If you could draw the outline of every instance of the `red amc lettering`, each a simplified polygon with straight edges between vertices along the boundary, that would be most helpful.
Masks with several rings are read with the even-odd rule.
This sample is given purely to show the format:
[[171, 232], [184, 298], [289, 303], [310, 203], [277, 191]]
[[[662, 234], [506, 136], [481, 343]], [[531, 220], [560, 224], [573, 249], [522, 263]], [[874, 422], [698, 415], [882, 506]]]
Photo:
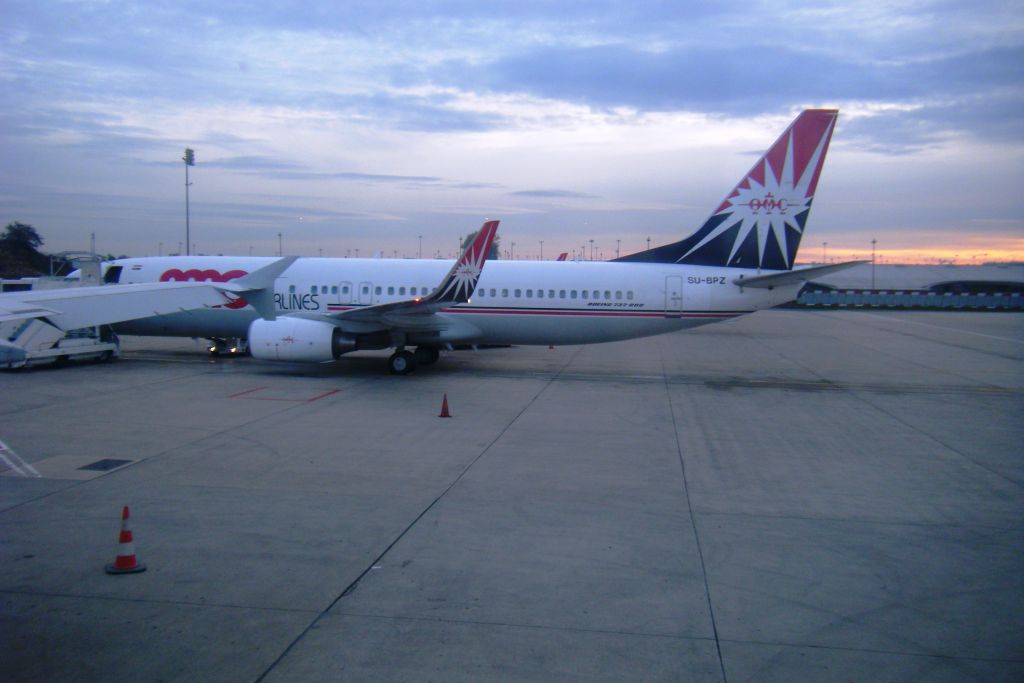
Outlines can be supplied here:
[[774, 210], [778, 210], [780, 214], [786, 214], [788, 207], [788, 203], [786, 199], [776, 199], [770, 191], [763, 199], [753, 199], [741, 205], [745, 205], [749, 207], [754, 214], [758, 214], [761, 209], [765, 209], [766, 213], [771, 214]]
[[[232, 270], [222, 274], [218, 271], [211, 269], [200, 270], [196, 269], [182, 270], [174, 268], [166, 271], [159, 278], [160, 282], [173, 281], [183, 282], [190, 281], [203, 282], [201, 281], [226, 282], [247, 275], [247, 271], [241, 270]], [[247, 306], [247, 300], [239, 298], [223, 306], [229, 309], [239, 309]]]

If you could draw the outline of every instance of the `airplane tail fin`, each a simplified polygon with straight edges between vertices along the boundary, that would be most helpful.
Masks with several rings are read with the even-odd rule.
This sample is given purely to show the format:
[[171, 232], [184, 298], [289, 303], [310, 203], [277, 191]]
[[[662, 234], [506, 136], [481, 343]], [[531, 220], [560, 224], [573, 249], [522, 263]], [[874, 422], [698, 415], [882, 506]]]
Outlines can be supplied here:
[[452, 267], [439, 287], [427, 300], [431, 303], [465, 303], [472, 295], [497, 232], [499, 220], [492, 220], [484, 223], [473, 241]]
[[773, 270], [791, 270], [806, 224], [838, 113], [836, 109], [803, 110], [697, 231], [681, 241], [632, 254], [614, 260], [633, 262], [673, 263]]

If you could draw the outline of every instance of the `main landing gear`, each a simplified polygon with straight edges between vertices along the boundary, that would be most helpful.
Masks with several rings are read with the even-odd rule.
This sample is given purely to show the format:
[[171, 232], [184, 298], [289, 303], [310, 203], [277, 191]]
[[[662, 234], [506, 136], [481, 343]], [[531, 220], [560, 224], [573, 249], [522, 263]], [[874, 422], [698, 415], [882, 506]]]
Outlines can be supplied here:
[[210, 338], [208, 341], [207, 349], [211, 356], [244, 354], [247, 350], [247, 346], [245, 342], [237, 338]]
[[424, 366], [434, 364], [439, 358], [439, 351], [436, 347], [420, 346], [413, 353], [400, 347], [388, 360], [388, 365], [389, 369], [392, 374], [403, 375], [407, 374], [415, 370], [417, 366], [422, 365]]

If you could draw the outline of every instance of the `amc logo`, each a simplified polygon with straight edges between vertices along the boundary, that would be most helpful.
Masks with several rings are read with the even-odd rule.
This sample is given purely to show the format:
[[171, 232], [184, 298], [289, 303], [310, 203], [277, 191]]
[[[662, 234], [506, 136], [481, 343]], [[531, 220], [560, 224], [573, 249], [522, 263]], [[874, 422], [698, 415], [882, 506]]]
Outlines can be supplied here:
[[786, 214], [789, 204], [786, 199], [776, 199], [770, 191], [763, 199], [755, 199], [740, 205], [745, 205], [749, 207], [753, 214], [758, 214], [762, 209], [769, 214], [776, 210], [781, 214]]
[[[175, 268], [165, 271], [159, 278], [160, 282], [173, 281], [183, 282], [188, 281], [203, 282], [201, 281], [226, 282], [247, 275], [247, 271], [241, 270], [232, 270], [224, 273], [211, 269], [200, 270], [195, 268], [183, 271]], [[223, 306], [229, 309], [239, 309], [247, 306], [247, 300], [239, 298]]]

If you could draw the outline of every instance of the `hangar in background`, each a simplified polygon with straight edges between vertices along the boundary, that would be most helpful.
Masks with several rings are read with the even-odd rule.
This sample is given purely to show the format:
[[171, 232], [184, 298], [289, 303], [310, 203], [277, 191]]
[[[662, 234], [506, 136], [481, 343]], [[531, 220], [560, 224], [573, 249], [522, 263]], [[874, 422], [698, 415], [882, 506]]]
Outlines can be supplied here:
[[838, 273], [827, 275], [807, 283], [799, 294], [796, 306], [864, 306], [914, 308], [947, 308], [1005, 310], [1024, 310], [1024, 264], [965, 266], [874, 265], [867, 263]]

